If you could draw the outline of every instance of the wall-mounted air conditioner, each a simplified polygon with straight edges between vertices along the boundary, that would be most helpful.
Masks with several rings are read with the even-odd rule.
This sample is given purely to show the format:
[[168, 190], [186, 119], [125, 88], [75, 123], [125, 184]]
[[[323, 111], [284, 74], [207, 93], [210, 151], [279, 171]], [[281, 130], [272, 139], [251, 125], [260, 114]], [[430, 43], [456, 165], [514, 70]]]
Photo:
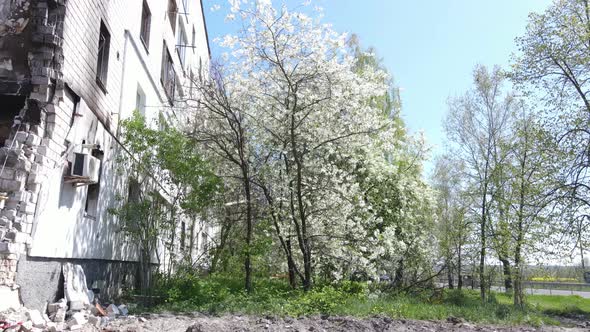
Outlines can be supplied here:
[[67, 182], [73, 183], [90, 184], [98, 183], [99, 179], [101, 160], [89, 154], [81, 153], [74, 153], [74, 157], [70, 169], [70, 175], [66, 178]]

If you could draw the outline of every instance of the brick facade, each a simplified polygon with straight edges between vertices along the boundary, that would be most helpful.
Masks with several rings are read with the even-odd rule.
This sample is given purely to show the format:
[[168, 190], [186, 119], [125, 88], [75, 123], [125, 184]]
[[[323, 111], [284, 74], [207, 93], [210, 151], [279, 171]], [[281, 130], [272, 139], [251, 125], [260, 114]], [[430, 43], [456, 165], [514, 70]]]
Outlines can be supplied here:
[[[169, 51], [173, 54], [176, 38], [165, 13], [168, 1], [146, 0], [152, 12], [152, 34], [149, 47], [137, 47], [143, 0], [22, 0], [3, 2], [0, 6], [0, 102], [12, 105], [0, 117], [0, 137], [7, 138], [0, 150], [0, 311], [18, 302], [18, 279], [19, 259], [24, 255], [53, 258], [60, 262], [64, 259], [95, 259], [101, 262], [133, 262], [135, 256], [128, 243], [116, 234], [116, 222], [104, 212], [115, 196], [126, 192], [126, 177], [116, 175], [115, 155], [121, 151], [115, 138], [119, 119], [130, 114], [135, 105], [136, 86], [146, 89], [150, 105], [167, 104], [159, 77], [163, 44], [171, 45]], [[90, 218], [83, 210], [88, 196], [87, 188], [64, 184], [62, 179], [74, 152], [81, 151], [83, 144], [99, 144], [105, 155], [101, 175], [98, 213]], [[186, 66], [208, 60], [208, 49], [201, 5], [194, 5], [194, 15], [179, 18], [188, 34], [189, 43], [191, 27], [198, 32], [199, 50], [193, 52]], [[103, 89], [97, 82], [97, 51], [101, 21], [110, 33], [107, 80]], [[186, 70], [181, 67], [178, 55], [174, 54], [177, 77], [184, 81]], [[51, 244], [49, 232], [57, 230], [60, 236]], [[134, 63], [142, 71], [129, 70]], [[158, 110], [165, 113], [169, 111], [165, 106]]]

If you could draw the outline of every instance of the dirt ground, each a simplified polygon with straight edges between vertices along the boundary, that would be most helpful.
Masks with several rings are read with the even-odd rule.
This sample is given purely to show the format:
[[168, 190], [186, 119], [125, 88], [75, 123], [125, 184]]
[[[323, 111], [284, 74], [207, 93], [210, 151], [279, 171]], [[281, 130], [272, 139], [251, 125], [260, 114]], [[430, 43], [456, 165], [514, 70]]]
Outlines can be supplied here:
[[516, 327], [477, 325], [463, 322], [459, 319], [450, 318], [446, 321], [429, 321], [395, 320], [385, 317], [378, 317], [363, 319], [348, 317], [323, 317], [319, 316], [295, 319], [289, 318], [263, 317], [228, 315], [218, 317], [199, 314], [187, 315], [158, 314], [142, 316], [141, 320], [134, 317], [114, 320], [104, 327], [102, 331], [123, 332], [163, 331], [200, 332], [227, 331], [302, 331], [343, 331], [347, 332], [372, 331], [428, 332], [433, 331], [465, 331], [496, 332], [509, 331], [526, 332], [530, 331], [567, 332], [590, 331], [590, 324], [580, 324], [576, 327], [567, 328], [563, 327]]

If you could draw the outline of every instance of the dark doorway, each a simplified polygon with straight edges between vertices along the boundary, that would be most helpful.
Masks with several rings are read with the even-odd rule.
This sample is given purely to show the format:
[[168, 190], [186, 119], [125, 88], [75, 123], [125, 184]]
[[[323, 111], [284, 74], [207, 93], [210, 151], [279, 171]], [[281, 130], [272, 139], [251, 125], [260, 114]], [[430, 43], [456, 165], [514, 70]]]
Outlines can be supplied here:
[[5, 141], [9, 138], [14, 121], [15, 116], [19, 115], [20, 111], [24, 108], [25, 104], [26, 96], [6, 95], [0, 95], [0, 147], [5, 147]]

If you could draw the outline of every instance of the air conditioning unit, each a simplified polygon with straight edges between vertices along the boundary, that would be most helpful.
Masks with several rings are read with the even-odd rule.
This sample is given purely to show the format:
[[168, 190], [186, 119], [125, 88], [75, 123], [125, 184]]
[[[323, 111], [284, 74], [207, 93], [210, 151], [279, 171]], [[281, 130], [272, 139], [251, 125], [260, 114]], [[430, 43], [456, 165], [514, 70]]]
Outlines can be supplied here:
[[101, 162], [100, 159], [96, 158], [89, 154], [81, 153], [74, 153], [74, 157], [73, 161], [71, 165], [71, 171], [69, 179], [69, 182], [89, 184], [93, 184], [98, 183], [99, 179]]

